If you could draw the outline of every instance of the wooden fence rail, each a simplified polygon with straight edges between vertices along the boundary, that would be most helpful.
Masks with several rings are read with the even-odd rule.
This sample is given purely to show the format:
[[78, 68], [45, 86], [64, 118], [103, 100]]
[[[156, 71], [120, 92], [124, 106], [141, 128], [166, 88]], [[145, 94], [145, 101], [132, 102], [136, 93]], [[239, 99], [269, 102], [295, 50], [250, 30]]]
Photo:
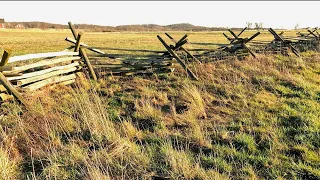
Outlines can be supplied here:
[[[65, 40], [73, 44], [74, 45], [67, 49], [75, 48], [76, 49], [80, 47], [80, 53], [84, 58], [85, 62], [88, 66], [93, 68], [88, 68], [92, 78], [97, 79], [94, 76], [95, 72], [99, 74], [122, 74], [127, 72], [131, 74], [137, 72], [142, 73], [159, 72], [163, 71], [168, 72], [174, 69], [169, 67], [174, 63], [166, 63], [165, 61], [168, 59], [175, 59], [186, 71], [189, 77], [195, 80], [198, 79], [194, 73], [188, 68], [186, 64], [178, 54], [178, 51], [182, 50], [189, 57], [193, 60], [201, 63], [197, 58], [190, 53], [187, 49], [182, 46], [188, 42], [186, 34], [180, 40], [176, 40], [171, 36], [167, 33], [165, 34], [173, 41], [174, 45], [169, 45], [157, 37], [165, 48], [165, 51], [142, 49], [130, 49], [107, 47], [102, 47], [90, 46], [80, 41], [81, 35], [77, 34], [76, 30], [71, 22], [68, 23], [74, 39], [67, 37]], [[144, 53], [148, 53], [148, 55], [141, 56], [137, 55], [111, 54], [105, 53], [100, 50], [113, 51], [129, 52]], [[121, 62], [117, 65], [114, 65], [114, 60], [104, 59], [106, 60], [102, 61], [103, 57], [113, 58], [112, 59], [118, 58], [126, 59], [130, 58], [130, 61], [135, 61], [134, 65], [130, 63]], [[92, 67], [90, 61], [86, 54], [82, 53], [81, 49], [87, 49], [97, 53], [101, 56], [90, 56], [90, 58], [92, 62]], [[152, 62], [152, 59], [159, 59], [163, 61], [162, 63], [158, 63]], [[92, 61], [92, 60], [99, 58], [101, 61]], [[132, 59], [133, 56], [136, 59]], [[78, 41], [74, 40], [77, 39]]]
[[[189, 49], [184, 47], [188, 43], [188, 34], [177, 40], [167, 33], [165, 34], [173, 44], [168, 44], [160, 35], [156, 36], [165, 49], [163, 50], [137, 49], [131, 49], [108, 47], [98, 47], [88, 45], [82, 42], [84, 33], [76, 31], [72, 23], [68, 22], [73, 38], [67, 37], [65, 40], [73, 44], [64, 51], [21, 55], [11, 57], [13, 51], [9, 50], [5, 50], [0, 62], [0, 101], [16, 99], [23, 104], [27, 105], [27, 101], [23, 97], [24, 92], [34, 91], [45, 86], [49, 86], [53, 87], [59, 84], [69, 85], [75, 82], [77, 77], [83, 72], [88, 73], [93, 80], [97, 80], [99, 76], [113, 74], [149, 74], [161, 72], [171, 72], [174, 70], [173, 65], [178, 63], [186, 72], [187, 76], [194, 80], [198, 80], [189, 63], [193, 61], [200, 63], [205, 62], [210, 62], [210, 58], [217, 60], [222, 60], [235, 54], [239, 57], [243, 57], [249, 55], [256, 57], [256, 53], [271, 51], [284, 53], [286, 54], [290, 49], [295, 55], [300, 56], [299, 49], [309, 49], [317, 47], [319, 51], [319, 45], [320, 37], [317, 29], [313, 30], [308, 30], [308, 34], [301, 34], [297, 37], [285, 37], [283, 32], [278, 34], [270, 27], [269, 32], [275, 37], [271, 42], [254, 40], [260, 33], [259, 31], [250, 37], [239, 37], [248, 28], [244, 28], [239, 34], [234, 33], [230, 28], [228, 31], [232, 36], [230, 37], [224, 33], [223, 34], [230, 43], [228, 44], [220, 44], [218, 49], [201, 48], [195, 49]], [[117, 54], [105, 52], [101, 50], [110, 51], [117, 51], [123, 52]], [[191, 43], [201, 45], [216, 45], [213, 43]], [[97, 55], [87, 54], [87, 50], [97, 53]], [[124, 52], [136, 52], [136, 54], [125, 54]]]
[[[96, 76], [86, 54], [84, 49], [80, 48], [80, 42], [82, 34], [78, 34], [77, 43], [74, 52], [66, 52], [68, 51], [32, 54], [10, 57], [11, 51], [5, 50], [2, 58], [0, 64], [0, 101], [12, 100], [14, 96], [21, 104], [27, 105], [27, 101], [23, 97], [23, 92], [33, 91], [48, 85], [54, 85], [58, 83], [63, 84], [71, 84], [75, 82], [75, 80], [81, 71], [87, 69], [93, 80], [97, 80]], [[23, 61], [22, 65], [17, 64], [18, 61]], [[51, 57], [51, 59], [45, 59], [43, 58]]]
[[[206, 48], [190, 49], [187, 50], [191, 52], [195, 52], [194, 56], [198, 58], [203, 61], [204, 57], [209, 63], [208, 59], [213, 59], [210, 61], [215, 61], [227, 58], [233, 56], [239, 57], [245, 54], [251, 54], [254, 58], [257, 53], [273, 53], [280, 53], [284, 55], [290, 55], [290, 51], [298, 57], [300, 57], [300, 52], [308, 50], [319, 51], [320, 49], [320, 34], [316, 31], [319, 29], [315, 28], [313, 30], [309, 29], [307, 34], [305, 34], [298, 32], [296, 37], [294, 36], [285, 36], [285, 32], [276, 33], [272, 28], [267, 29], [273, 37], [274, 35], [274, 40], [270, 41], [262, 40], [252, 40], [260, 33], [258, 32], [249, 38], [238, 37], [248, 28], [244, 28], [238, 35], [229, 28], [228, 31], [232, 37], [230, 37], [224, 33], [221, 34], [231, 43], [227, 44], [204, 42], [190, 42], [190, 44], [201, 45], [208, 45], [217, 46], [220, 48], [204, 49]], [[167, 36], [171, 39], [173, 38]]]

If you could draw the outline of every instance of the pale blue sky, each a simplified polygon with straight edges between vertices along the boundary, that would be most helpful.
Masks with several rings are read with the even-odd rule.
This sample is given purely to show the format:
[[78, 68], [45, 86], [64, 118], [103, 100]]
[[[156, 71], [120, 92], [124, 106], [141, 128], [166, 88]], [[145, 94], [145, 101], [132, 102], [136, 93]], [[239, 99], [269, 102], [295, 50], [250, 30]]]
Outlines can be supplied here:
[[69, 21], [76, 23], [83, 23], [114, 26], [128, 24], [154, 24], [165, 25], [177, 23], [192, 23], [190, 24], [212, 27], [241, 27], [245, 26], [246, 22], [262, 22], [264, 27], [285, 28], [293, 28], [298, 23], [302, 27], [313, 27], [320, 26], [319, 13], [320, 2], [307, 2], [303, 1], [299, 2], [279, 2], [273, 1], [253, 2], [249, 1], [245, 2], [227, 2], [189, 1], [185, 2], [177, 1], [135, 2], [130, 1], [126, 2], [108, 2], [98, 1], [94, 2], [90, 1], [82, 2], [65, 2], [61, 1], [51, 2], [0, 2], [0, 18], [5, 18], [6, 21], [41, 21], [53, 23], [65, 24]]

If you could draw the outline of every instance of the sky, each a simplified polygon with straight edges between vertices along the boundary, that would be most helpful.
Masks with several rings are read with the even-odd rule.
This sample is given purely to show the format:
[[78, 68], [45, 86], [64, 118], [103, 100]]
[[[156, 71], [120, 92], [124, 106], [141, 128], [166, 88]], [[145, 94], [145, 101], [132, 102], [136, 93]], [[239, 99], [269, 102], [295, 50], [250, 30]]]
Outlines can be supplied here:
[[218, 1], [136, 1], [78, 1], [53, 1], [43, 2], [35, 1], [31, 2], [5, 1], [7, 2], [0, 1], [0, 18], [4, 18], [6, 22], [19, 21], [35, 21], [64, 24], [70, 21], [75, 24], [82, 23], [111, 26], [135, 24], [153, 24], [166, 25], [180, 23], [189, 23], [195, 25], [211, 27], [242, 27], [246, 26], [246, 22], [259, 23], [263, 23], [263, 27], [283, 28], [292, 29], [298, 24], [300, 28], [307, 27], [316, 27], [320, 26], [319, 13], [320, 2], [310, 1], [309, 2], [303, 1], [298, 2], [294, 1], [290, 2], [286, 1], [263, 1], [259, 2], [245, 1]]

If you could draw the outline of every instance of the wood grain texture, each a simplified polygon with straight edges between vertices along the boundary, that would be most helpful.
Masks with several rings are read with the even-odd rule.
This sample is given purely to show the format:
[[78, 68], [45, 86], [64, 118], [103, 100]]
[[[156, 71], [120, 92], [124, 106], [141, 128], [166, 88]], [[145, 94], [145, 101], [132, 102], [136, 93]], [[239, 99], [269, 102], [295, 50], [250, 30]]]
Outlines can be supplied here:
[[2, 85], [6, 88], [9, 93], [13, 94], [14, 97], [20, 102], [25, 105], [27, 105], [27, 104], [23, 97], [22, 96], [12, 84], [8, 81], [4, 75], [0, 72], [0, 81]]
[[57, 76], [46, 79], [29, 85], [22, 88], [23, 89], [27, 91], [33, 91], [43, 87], [49, 85], [56, 83], [57, 83], [70, 80], [74, 80], [76, 77], [76, 75], [74, 74], [69, 74], [71, 75], [61, 76]]
[[77, 57], [72, 57], [60, 58], [56, 59], [44, 60], [34, 63], [22, 66], [16, 67], [13, 68], [13, 72], [20, 72], [25, 71], [30, 69], [39, 67], [52, 65], [60, 63], [69, 62], [76, 60], [78, 60], [82, 58], [79, 56], [75, 56]]
[[10, 80], [8, 81], [15, 80], [30, 78], [36, 76], [38, 76], [54, 71], [65, 69], [78, 66], [80, 65], [80, 62], [76, 62], [63, 66], [57, 66], [50, 68], [42, 70], [29, 73], [21, 74], [23, 75], [13, 77], [9, 77], [6, 79]]
[[20, 86], [31, 83], [45, 79], [56, 76], [69, 73], [76, 71], [82, 68], [78, 67], [70, 67], [72, 68], [67, 68], [51, 72], [38, 76], [33, 77], [25, 79], [19, 80], [16, 81], [16, 85], [19, 86]]
[[20, 56], [16, 56], [9, 58], [8, 64], [9, 63], [11, 63], [19, 61], [24, 61], [39, 58], [57, 57], [60, 56], [74, 56], [79, 55], [79, 52], [71, 52], [64, 51], [60, 52], [50, 52], [46, 53], [30, 54]]

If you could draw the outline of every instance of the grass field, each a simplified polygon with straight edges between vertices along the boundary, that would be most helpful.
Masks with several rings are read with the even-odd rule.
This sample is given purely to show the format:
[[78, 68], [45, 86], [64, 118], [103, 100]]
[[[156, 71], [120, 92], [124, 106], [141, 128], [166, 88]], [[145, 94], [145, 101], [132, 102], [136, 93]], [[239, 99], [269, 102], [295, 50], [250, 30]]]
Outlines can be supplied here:
[[[188, 79], [182, 69], [178, 67], [173, 74], [157, 74], [150, 76], [118, 77], [106, 77], [96, 82], [81, 81], [74, 87], [49, 88], [36, 92], [28, 97], [31, 109], [26, 111], [16, 103], [6, 103], [1, 106], [0, 125], [0, 179], [155, 179], [159, 178], [178, 179], [320, 179], [320, 54], [313, 52], [304, 52], [302, 58], [273, 55], [268, 56], [262, 55], [255, 59], [250, 57], [244, 60], [229, 60], [220, 63], [192, 64], [192, 69], [201, 80], [196, 82]], [[70, 45], [63, 39], [72, 34], [68, 31], [44, 31], [28, 30], [22, 31], [0, 30], [0, 47], [12, 49], [15, 55], [39, 52], [62, 51]], [[84, 33], [84, 42], [93, 46], [163, 50], [161, 43], [156, 39], [157, 31], [147, 33]], [[220, 32], [188, 32], [190, 42], [227, 42]], [[266, 30], [258, 39], [273, 39]], [[173, 32], [172, 36], [179, 38], [186, 32]], [[255, 32], [245, 32], [244, 37]], [[289, 36], [294, 35], [294, 31], [289, 31]], [[191, 44], [186, 47], [199, 47]]]
[[[67, 37], [72, 37], [71, 31], [67, 30], [22, 30], [0, 29], [0, 47], [5, 49], [6, 48], [12, 49], [15, 55], [30, 53], [57, 51], [62, 50], [70, 46], [70, 43], [63, 40]], [[164, 50], [164, 48], [156, 36], [160, 35], [167, 40], [168, 44], [170, 42], [165, 35], [164, 32], [123, 32], [119, 33], [115, 32], [105, 33], [99, 33], [85, 32], [83, 36], [83, 41], [92, 46], [97, 46], [121, 48], [149, 49], [156, 50]], [[228, 43], [227, 39], [222, 34], [223, 32], [217, 31], [213, 32], [168, 32], [177, 39], [181, 38], [183, 35], [188, 34], [188, 38], [190, 42], [226, 43]], [[270, 40], [274, 39], [268, 31], [261, 31], [261, 33], [255, 40]], [[249, 37], [257, 31], [245, 31], [240, 37]], [[285, 31], [285, 35], [290, 36], [295, 36], [295, 31]], [[188, 44], [186, 48], [199, 48], [205, 46], [193, 45]], [[232, 37], [229, 32], [225, 32], [227, 34]], [[237, 35], [240, 32], [234, 31]]]

